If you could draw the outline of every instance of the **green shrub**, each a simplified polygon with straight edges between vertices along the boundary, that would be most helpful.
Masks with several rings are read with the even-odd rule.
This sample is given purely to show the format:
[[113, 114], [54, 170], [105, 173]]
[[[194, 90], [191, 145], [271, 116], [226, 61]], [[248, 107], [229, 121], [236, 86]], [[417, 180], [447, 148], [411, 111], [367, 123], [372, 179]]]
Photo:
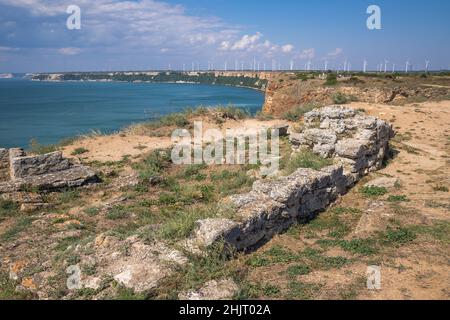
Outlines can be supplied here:
[[347, 96], [339, 92], [332, 95], [332, 97], [333, 103], [338, 104], [345, 104], [349, 102], [350, 100]]
[[311, 272], [311, 268], [309, 266], [303, 265], [292, 265], [294, 266], [289, 266], [286, 271], [289, 276], [293, 276], [304, 275], [308, 274]]
[[327, 76], [326, 80], [324, 84], [326, 86], [333, 86], [337, 85], [337, 77], [335, 73], [328, 73]]
[[360, 190], [362, 194], [368, 197], [377, 197], [385, 195], [387, 193], [387, 189], [383, 187], [371, 186], [365, 186]]
[[128, 210], [124, 206], [118, 205], [119, 206], [115, 206], [111, 209], [110, 209], [106, 215], [106, 218], [112, 220], [117, 220], [125, 218], [127, 215], [128, 217]]
[[90, 151], [82, 147], [78, 148], [77, 148], [70, 154], [74, 156], [83, 154], [88, 152]]
[[18, 204], [12, 201], [6, 200], [4, 200], [0, 198], [0, 219], [6, 217], [12, 216], [18, 213]]
[[149, 154], [142, 162], [133, 167], [138, 171], [140, 180], [146, 180], [146, 181], [159, 175], [165, 169], [169, 167], [171, 163], [170, 154], [168, 151], [162, 150], [155, 150]]
[[402, 195], [390, 195], [387, 200], [390, 202], [408, 202], [410, 201], [406, 196]]

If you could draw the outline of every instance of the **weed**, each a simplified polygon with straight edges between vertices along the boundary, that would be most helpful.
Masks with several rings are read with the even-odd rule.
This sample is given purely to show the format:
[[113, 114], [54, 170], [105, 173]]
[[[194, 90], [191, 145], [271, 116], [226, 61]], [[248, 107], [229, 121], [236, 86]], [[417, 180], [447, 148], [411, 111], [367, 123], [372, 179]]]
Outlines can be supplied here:
[[433, 190], [437, 192], [449, 192], [449, 188], [445, 186], [441, 185], [437, 185], [433, 187]]
[[286, 273], [290, 276], [296, 276], [309, 274], [311, 272], [311, 268], [309, 266], [303, 265], [292, 265], [294, 266], [289, 266], [286, 271]]
[[336, 74], [332, 73], [328, 73], [327, 76], [326, 80], [324, 84], [326, 86], [333, 86], [337, 85], [337, 78]]
[[82, 147], [79, 148], [77, 148], [70, 154], [74, 156], [78, 155], [81, 155], [90, 151]]
[[387, 189], [385, 187], [369, 186], [364, 186], [360, 191], [364, 196], [369, 197], [379, 197], [384, 195], [387, 193]]
[[33, 220], [33, 218], [26, 216], [24, 217], [19, 217], [15, 222], [12, 227], [11, 227], [2, 234], [1, 233], [0, 240], [3, 241], [9, 241], [15, 239], [19, 234], [27, 229], [31, 224]]
[[312, 111], [312, 110], [320, 107], [319, 105], [307, 104], [308, 105], [298, 106], [290, 110], [284, 114], [282, 118], [286, 120], [295, 122], [301, 120], [301, 119], [305, 114], [306, 113]]
[[106, 215], [106, 218], [112, 220], [117, 220], [122, 219], [128, 216], [128, 209], [125, 207], [121, 205], [116, 205], [118, 206], [115, 206], [108, 211]]
[[6, 200], [4, 200], [0, 198], [0, 219], [7, 217], [10, 217], [16, 215], [18, 212], [18, 208], [19, 208], [18, 204], [12, 201]]
[[403, 195], [390, 195], [387, 200], [389, 201], [387, 202], [407, 202], [411, 201], [405, 196]]

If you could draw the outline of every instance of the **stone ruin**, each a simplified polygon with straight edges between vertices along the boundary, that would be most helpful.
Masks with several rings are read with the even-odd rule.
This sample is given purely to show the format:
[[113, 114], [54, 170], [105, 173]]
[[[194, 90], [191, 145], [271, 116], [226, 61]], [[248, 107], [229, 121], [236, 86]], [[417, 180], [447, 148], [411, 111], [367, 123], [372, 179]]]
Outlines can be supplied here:
[[[37, 206], [40, 202], [38, 194], [27, 192], [31, 190], [46, 191], [58, 189], [78, 187], [90, 182], [94, 182], [98, 179], [95, 172], [91, 168], [81, 165], [72, 163], [63, 157], [61, 151], [35, 156], [27, 156], [23, 149], [18, 148], [6, 149], [0, 148], [0, 193], [4, 198], [16, 201], [22, 204], [22, 208], [27, 207], [33, 209], [33, 202]], [[30, 203], [30, 206], [25, 205]]]
[[273, 180], [269, 179], [256, 181], [249, 193], [230, 197], [226, 202], [236, 208], [235, 219], [206, 219], [197, 222], [197, 228], [192, 236], [185, 244], [190, 250], [195, 252], [221, 241], [239, 251], [246, 251], [259, 246], [271, 239], [274, 235], [285, 231], [294, 224], [312, 219], [340, 196], [344, 194], [367, 173], [381, 168], [389, 150], [389, 140], [395, 135], [391, 125], [374, 117], [368, 116], [351, 109], [340, 106], [331, 106], [314, 110], [305, 115], [304, 127], [300, 133], [290, 133], [290, 140], [295, 150], [309, 149], [322, 157], [334, 159], [334, 165], [318, 170], [301, 168], [289, 176], [283, 177]]

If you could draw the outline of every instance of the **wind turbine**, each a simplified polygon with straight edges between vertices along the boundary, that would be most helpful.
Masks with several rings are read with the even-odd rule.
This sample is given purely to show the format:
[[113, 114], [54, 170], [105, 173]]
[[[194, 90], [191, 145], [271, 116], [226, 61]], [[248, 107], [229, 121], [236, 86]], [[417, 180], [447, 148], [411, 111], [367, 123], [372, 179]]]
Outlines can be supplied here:
[[342, 71], [346, 72], [347, 68], [347, 60], [345, 60], [344, 65], [344, 69], [343, 67], [344, 70]]
[[409, 60], [407, 60], [406, 63], [405, 73], [408, 73], [408, 71], [410, 64]]
[[384, 61], [384, 73], [388, 72], [387, 71], [387, 65], [389, 61], [386, 59]]
[[328, 67], [328, 62], [326, 59], [325, 62], [324, 71], [327, 71]]
[[363, 72], [366, 73], [367, 71], [367, 61], [368, 60], [364, 59], [363, 66]]
[[395, 73], [395, 69], [396, 65], [397, 64], [393, 63], [392, 73]]
[[430, 61], [426, 60], [425, 63], [425, 72], [428, 73], [428, 69], [429, 67]]
[[290, 71], [293, 71], [294, 65], [294, 63], [292, 59], [290, 62]]

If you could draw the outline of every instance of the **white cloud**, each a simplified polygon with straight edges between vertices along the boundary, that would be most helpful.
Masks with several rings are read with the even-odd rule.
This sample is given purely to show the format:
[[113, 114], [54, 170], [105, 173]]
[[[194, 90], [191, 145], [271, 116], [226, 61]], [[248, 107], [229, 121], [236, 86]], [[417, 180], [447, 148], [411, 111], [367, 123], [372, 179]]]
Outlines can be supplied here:
[[267, 58], [272, 57], [276, 54], [279, 53], [287, 54], [292, 52], [295, 47], [291, 44], [280, 45], [274, 44], [268, 40], [263, 39], [264, 36], [259, 32], [255, 34], [251, 35], [243, 35], [240, 39], [236, 40], [230, 40], [222, 41], [219, 47], [220, 51], [243, 53], [258, 53], [263, 55]]
[[343, 49], [341, 48], [337, 48], [333, 51], [328, 53], [327, 56], [328, 58], [332, 59], [336, 58], [342, 54], [343, 53]]
[[235, 51], [236, 50], [250, 50], [255, 47], [255, 43], [256, 45], [259, 39], [261, 39], [262, 35], [262, 34], [258, 32], [254, 35], [244, 35], [241, 39], [234, 43], [234, 44], [231, 48], [231, 50]]
[[283, 46], [282, 47], [282, 52], [285, 53], [291, 53], [293, 51], [294, 47], [292, 44], [287, 44]]
[[12, 52], [20, 50], [18, 49], [20, 48], [16, 48], [10, 47], [0, 46], [0, 52]]
[[66, 48], [62, 48], [58, 49], [58, 52], [63, 55], [76, 55], [80, 53], [81, 53], [82, 49], [73, 47], [64, 47]]
[[304, 50], [299, 54], [297, 56], [298, 59], [314, 59], [315, 57], [315, 49], [313, 48], [309, 48]]

